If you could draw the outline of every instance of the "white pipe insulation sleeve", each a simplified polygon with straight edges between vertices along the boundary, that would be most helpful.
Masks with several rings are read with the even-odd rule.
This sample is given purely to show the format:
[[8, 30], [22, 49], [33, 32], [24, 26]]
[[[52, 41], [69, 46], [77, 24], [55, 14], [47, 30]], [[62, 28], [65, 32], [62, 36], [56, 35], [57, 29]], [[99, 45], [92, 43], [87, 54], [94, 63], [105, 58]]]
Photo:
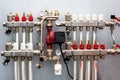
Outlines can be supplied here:
[[17, 62], [18, 66], [18, 80], [20, 80], [20, 62], [19, 57]]
[[96, 34], [94, 30], [93, 32], [93, 46], [95, 44], [96, 36]]
[[18, 50], [18, 44], [17, 43], [13, 43], [12, 46], [13, 46], [13, 50]]
[[21, 43], [21, 50], [25, 50], [26, 46], [25, 47], [25, 43]]
[[73, 31], [73, 41], [76, 41], [76, 31]]
[[18, 80], [18, 65], [17, 61], [14, 61], [14, 80]]
[[22, 75], [22, 80], [26, 80], [26, 68], [25, 61], [21, 61], [21, 65]]
[[76, 69], [77, 71], [77, 63], [76, 65], [77, 61], [75, 59], [74, 62], [74, 79], [72, 80], [76, 80], [77, 78], [76, 71], [77, 73]]
[[98, 63], [97, 65], [97, 60], [95, 60], [94, 59], [93, 63], [92, 67], [93, 65], [92, 71], [93, 69], [92, 74], [92, 80], [97, 80], [97, 73], [98, 65], [97, 67]]
[[84, 63], [83, 65], [83, 60], [80, 60], [80, 64], [79, 75], [79, 80], [83, 80], [83, 69]]
[[23, 32], [23, 43], [25, 43], [25, 32]]
[[33, 50], [33, 43], [28, 43], [27, 46], [28, 51], [29, 50]]
[[89, 44], [87, 43], [89, 39], [89, 31], [87, 31], [86, 38], [86, 44]]
[[32, 43], [32, 32], [30, 32], [30, 43]]
[[80, 30], [80, 43], [83, 39], [82, 30], [81, 32]]
[[86, 71], [85, 80], [90, 80], [90, 60], [87, 60], [86, 63]]
[[61, 75], [62, 73], [62, 65], [60, 64], [55, 64], [54, 67], [54, 74], [57, 75]]
[[18, 44], [19, 43], [18, 38], [18, 32], [16, 32], [16, 43]]
[[33, 80], [33, 76], [32, 67], [32, 60], [30, 60], [29, 63], [29, 80]]

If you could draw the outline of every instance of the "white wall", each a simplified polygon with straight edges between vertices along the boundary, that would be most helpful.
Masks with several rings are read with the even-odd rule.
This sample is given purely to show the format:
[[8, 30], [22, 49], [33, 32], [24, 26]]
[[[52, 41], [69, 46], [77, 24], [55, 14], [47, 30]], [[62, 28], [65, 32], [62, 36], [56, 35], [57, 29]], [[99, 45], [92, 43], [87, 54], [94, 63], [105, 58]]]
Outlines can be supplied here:
[[[0, 0], [0, 38], [0, 53], [3, 49], [4, 50], [5, 43], [11, 39], [10, 37], [4, 34], [4, 32], [6, 28], [3, 28], [2, 24], [5, 20], [6, 22], [6, 15], [10, 12], [16, 13], [17, 11], [21, 16], [23, 12], [27, 12], [28, 13], [32, 11], [33, 14], [36, 18], [39, 14], [39, 11], [44, 10], [51, 9], [49, 10], [54, 10], [58, 9], [59, 10], [62, 17], [63, 17], [66, 12], [69, 12], [73, 14], [104, 14], [105, 16], [105, 20], [108, 20], [111, 14], [114, 14], [120, 16], [120, 0]], [[99, 63], [99, 80], [120, 80], [120, 65], [119, 60], [120, 62], [120, 56], [107, 56], [106, 60], [100, 60]], [[66, 72], [65, 66], [63, 64], [63, 74], [60, 76], [54, 76], [53, 71], [53, 64], [55, 63], [47, 62], [44, 66], [44, 67], [39, 70], [35, 68], [35, 63], [39, 62], [38, 61], [38, 59], [34, 59], [33, 64], [34, 80], [70, 80], [67, 75]], [[1, 80], [14, 80], [13, 73], [13, 62], [12, 59], [9, 65], [5, 67], [0, 62], [0, 76]], [[108, 28], [106, 28], [105, 31], [98, 31], [99, 41], [104, 41], [104, 42], [110, 49], [111, 41], [112, 41], [111, 39], [110, 32]], [[117, 27], [115, 34], [118, 34], [114, 36], [116, 37], [117, 43], [120, 43], [120, 34], [119, 36], [120, 29], [118, 28]], [[4, 57], [0, 57], [0, 61], [2, 61]], [[71, 69], [70, 71], [72, 71], [72, 66]], [[35, 39], [34, 43], [36, 41]]]

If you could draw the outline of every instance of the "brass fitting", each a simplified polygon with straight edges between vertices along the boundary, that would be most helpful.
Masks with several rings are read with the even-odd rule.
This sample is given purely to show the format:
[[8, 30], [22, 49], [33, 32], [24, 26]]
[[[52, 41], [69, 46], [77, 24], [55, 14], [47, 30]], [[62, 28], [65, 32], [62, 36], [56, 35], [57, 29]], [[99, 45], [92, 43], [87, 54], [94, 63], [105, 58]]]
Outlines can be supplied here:
[[90, 31], [90, 27], [86, 27], [86, 31]]
[[53, 50], [51, 49], [47, 49], [48, 59], [48, 60], [52, 60], [53, 55], [52, 54]]
[[80, 60], [84, 60], [84, 56], [80, 56]]
[[48, 10], [47, 13], [48, 16], [52, 16], [52, 11], [50, 10]]
[[12, 43], [10, 42], [8, 42], [4, 45], [6, 45], [6, 51], [10, 51], [12, 48]]
[[47, 26], [52, 26], [52, 20], [48, 20], [47, 22]]
[[100, 59], [105, 59], [105, 55], [100, 55]]
[[22, 32], [26, 32], [26, 28], [24, 26], [22, 29]]
[[69, 50], [71, 49], [71, 42], [66, 42], [66, 49]]
[[18, 57], [15, 57], [13, 58], [15, 62], [16, 61], [18, 60]]
[[25, 59], [26, 58], [22, 56], [21, 59], [21, 61], [24, 61]]
[[94, 61], [95, 60], [98, 60], [98, 56], [93, 56]]
[[30, 32], [33, 32], [33, 27], [28, 28], [30, 29]]
[[65, 16], [65, 20], [67, 21], [71, 21], [71, 18], [72, 20], [70, 13], [69, 15], [69, 11]]
[[87, 60], [90, 60], [91, 58], [91, 56], [87, 56]]
[[56, 9], [54, 15], [57, 16], [59, 16], [59, 11], [57, 10]]
[[93, 27], [93, 31], [96, 31], [97, 29], [97, 27]]
[[83, 27], [82, 26], [78, 28], [80, 29], [78, 30], [83, 31]]
[[77, 27], [73, 27], [73, 31], [76, 31], [77, 29]]
[[28, 61], [32, 61], [32, 57], [28, 57]]

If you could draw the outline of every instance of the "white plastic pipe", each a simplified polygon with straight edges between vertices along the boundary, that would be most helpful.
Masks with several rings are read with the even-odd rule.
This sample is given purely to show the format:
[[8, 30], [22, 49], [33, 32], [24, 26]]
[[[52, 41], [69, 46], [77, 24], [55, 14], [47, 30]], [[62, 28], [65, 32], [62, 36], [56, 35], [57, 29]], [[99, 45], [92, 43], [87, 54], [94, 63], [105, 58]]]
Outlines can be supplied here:
[[81, 32], [80, 30], [80, 43], [83, 39], [82, 30]]
[[32, 43], [32, 32], [30, 32], [30, 43]]
[[76, 72], [78, 71], [76, 71], [77, 67], [77, 63], [76, 65], [77, 61], [75, 59], [74, 61], [74, 80], [78, 79], [77, 78]]
[[93, 32], [93, 46], [95, 44], [96, 36], [96, 34], [94, 30]]
[[22, 76], [22, 80], [26, 80], [26, 69], [25, 64], [25, 60], [23, 60], [22, 62], [21, 60], [21, 64]]
[[97, 73], [98, 65], [97, 67], [98, 64], [96, 59], [95, 61], [94, 59], [93, 63], [92, 67], [93, 65], [92, 72], [92, 80], [97, 80]]
[[73, 31], [73, 41], [76, 41], [76, 31]]
[[89, 31], [87, 31], [86, 38], [86, 45], [89, 39]]
[[79, 80], [83, 80], [83, 69], [84, 63], [83, 65], [83, 60], [80, 60], [80, 64], [79, 75]]
[[32, 60], [30, 60], [29, 63], [29, 80], [33, 80], [33, 76], [32, 69]]
[[18, 80], [18, 62], [16, 61], [14, 61], [14, 80]]
[[16, 40], [17, 46], [19, 42], [18, 41], [18, 32], [16, 32]]
[[86, 63], [86, 71], [85, 80], [90, 80], [90, 60], [87, 60]]
[[25, 43], [25, 32], [23, 32], [23, 43]]
[[20, 80], [20, 62], [19, 57], [17, 62], [18, 66], [18, 80]]

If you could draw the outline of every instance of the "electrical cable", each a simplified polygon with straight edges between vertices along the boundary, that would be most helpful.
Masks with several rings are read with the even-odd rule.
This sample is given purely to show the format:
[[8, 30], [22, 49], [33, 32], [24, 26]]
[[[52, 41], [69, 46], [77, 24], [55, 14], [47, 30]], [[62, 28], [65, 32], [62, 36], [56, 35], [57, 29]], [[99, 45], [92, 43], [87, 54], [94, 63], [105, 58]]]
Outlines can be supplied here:
[[70, 74], [67, 62], [65, 61], [65, 57], [62, 51], [62, 48], [60, 43], [59, 45], [60, 49], [63, 59], [65, 65], [67, 70], [67, 72], [70, 78], [73, 79], [73, 75], [72, 77], [71, 74]]

